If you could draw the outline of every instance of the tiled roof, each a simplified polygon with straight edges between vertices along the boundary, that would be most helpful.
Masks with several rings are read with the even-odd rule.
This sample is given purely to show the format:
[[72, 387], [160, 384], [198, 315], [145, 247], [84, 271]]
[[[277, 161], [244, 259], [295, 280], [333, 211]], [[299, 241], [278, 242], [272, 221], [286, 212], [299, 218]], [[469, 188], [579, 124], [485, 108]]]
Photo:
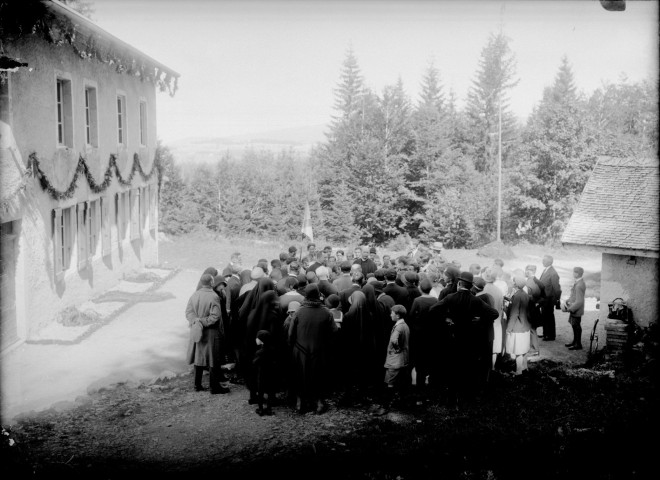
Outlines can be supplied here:
[[660, 177], [658, 159], [640, 159], [600, 157], [584, 189], [579, 202], [562, 236], [562, 243], [578, 244], [629, 250], [659, 251], [659, 207], [660, 203], [659, 192]]

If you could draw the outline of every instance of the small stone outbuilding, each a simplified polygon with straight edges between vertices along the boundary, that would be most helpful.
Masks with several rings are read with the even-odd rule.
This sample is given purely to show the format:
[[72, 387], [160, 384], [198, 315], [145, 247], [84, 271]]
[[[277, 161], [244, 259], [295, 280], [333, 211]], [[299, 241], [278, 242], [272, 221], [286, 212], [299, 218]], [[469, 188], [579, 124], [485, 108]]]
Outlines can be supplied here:
[[[658, 262], [660, 246], [659, 236], [660, 180], [658, 159], [600, 157], [583, 191], [582, 195], [562, 237], [562, 243], [599, 249], [602, 253], [601, 290], [600, 300], [601, 310], [600, 320], [604, 322], [608, 314], [608, 304], [620, 296], [632, 311], [633, 319], [641, 328], [658, 321]], [[623, 328], [606, 324], [607, 346], [612, 346], [621, 340], [615, 338]]]

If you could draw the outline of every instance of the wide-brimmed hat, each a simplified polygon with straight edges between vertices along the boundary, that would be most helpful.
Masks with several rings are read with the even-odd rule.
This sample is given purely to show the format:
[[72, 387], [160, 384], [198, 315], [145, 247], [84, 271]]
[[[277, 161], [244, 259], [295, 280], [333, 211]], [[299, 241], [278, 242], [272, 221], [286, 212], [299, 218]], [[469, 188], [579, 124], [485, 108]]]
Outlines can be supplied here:
[[474, 282], [474, 278], [472, 273], [466, 271], [462, 271], [457, 278], [457, 280], [460, 280], [471, 284]]
[[441, 251], [443, 248], [443, 244], [440, 242], [433, 242], [430, 247], [432, 249], [430, 250]]

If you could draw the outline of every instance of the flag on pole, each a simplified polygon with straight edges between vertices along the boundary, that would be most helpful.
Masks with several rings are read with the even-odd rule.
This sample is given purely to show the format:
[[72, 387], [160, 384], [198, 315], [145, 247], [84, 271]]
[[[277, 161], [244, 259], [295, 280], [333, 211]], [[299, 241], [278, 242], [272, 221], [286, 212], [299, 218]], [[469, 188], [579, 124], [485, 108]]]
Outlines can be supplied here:
[[313, 235], [310, 209], [308, 200], [306, 202], [304, 216], [301, 229], [301, 233], [309, 238], [313, 243]]

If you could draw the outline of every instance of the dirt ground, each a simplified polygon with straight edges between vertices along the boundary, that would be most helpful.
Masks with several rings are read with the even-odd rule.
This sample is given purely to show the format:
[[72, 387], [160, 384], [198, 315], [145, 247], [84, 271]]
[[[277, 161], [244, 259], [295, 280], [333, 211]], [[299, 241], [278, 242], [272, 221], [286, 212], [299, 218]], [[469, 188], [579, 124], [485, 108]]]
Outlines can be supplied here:
[[[192, 371], [146, 383], [128, 382], [109, 386], [78, 400], [75, 407], [63, 411], [53, 408], [19, 418], [10, 426], [4, 425], [0, 445], [2, 471], [20, 478], [123, 478], [134, 475], [178, 478], [194, 474], [217, 475], [221, 478], [258, 478], [269, 477], [337, 479], [414, 479], [433, 478], [492, 479], [550, 478], [608, 479], [655, 478], [654, 458], [657, 453], [659, 428], [657, 367], [640, 352], [624, 369], [607, 361], [602, 352], [590, 358], [586, 352], [568, 352], [563, 345], [569, 334], [561, 312], [557, 312], [557, 342], [542, 342], [541, 356], [534, 358], [526, 376], [510, 377], [511, 361], [502, 361], [485, 392], [455, 410], [446, 408], [441, 392], [410, 393], [389, 406], [380, 391], [352, 392], [350, 399], [334, 394], [325, 413], [298, 415], [280, 398], [272, 416], [258, 416], [243, 385], [232, 384], [230, 394], [220, 395], [192, 391]], [[236, 244], [214, 240], [184, 239], [160, 245], [163, 267], [204, 268], [212, 264], [222, 269]], [[275, 257], [282, 246], [243, 242], [245, 261]], [[544, 250], [517, 254], [517, 262], [534, 262]], [[593, 309], [585, 314], [585, 338], [599, 313]], [[568, 266], [581, 258], [555, 255], [557, 263]], [[585, 268], [595, 270], [598, 262], [584, 255]], [[462, 252], [461, 261], [471, 261], [475, 252]]]
[[528, 375], [520, 378], [505, 374], [512, 366], [505, 363], [484, 394], [461, 406], [458, 411], [447, 409], [439, 392], [411, 393], [387, 409], [379, 392], [359, 392], [349, 401], [334, 394], [326, 414], [297, 414], [282, 401], [275, 407], [273, 416], [258, 416], [247, 400], [247, 392], [242, 385], [232, 385], [230, 394], [220, 395], [192, 391], [192, 373], [185, 374], [150, 385], [122, 385], [93, 394], [86, 403], [66, 412], [47, 411], [23, 420], [3, 432], [3, 472], [13, 471], [19, 478], [52, 478], [58, 474], [71, 478], [119, 478], [128, 475], [155, 475], [173, 478], [191, 474], [217, 474], [224, 478], [260, 478], [264, 475], [291, 478], [412, 479], [441, 477], [473, 479], [517, 478], [534, 471], [533, 478], [650, 478], [653, 454], [658, 445], [658, 389], [647, 371], [633, 376], [617, 373], [605, 364], [596, 368], [570, 367], [547, 360], [532, 364]]

